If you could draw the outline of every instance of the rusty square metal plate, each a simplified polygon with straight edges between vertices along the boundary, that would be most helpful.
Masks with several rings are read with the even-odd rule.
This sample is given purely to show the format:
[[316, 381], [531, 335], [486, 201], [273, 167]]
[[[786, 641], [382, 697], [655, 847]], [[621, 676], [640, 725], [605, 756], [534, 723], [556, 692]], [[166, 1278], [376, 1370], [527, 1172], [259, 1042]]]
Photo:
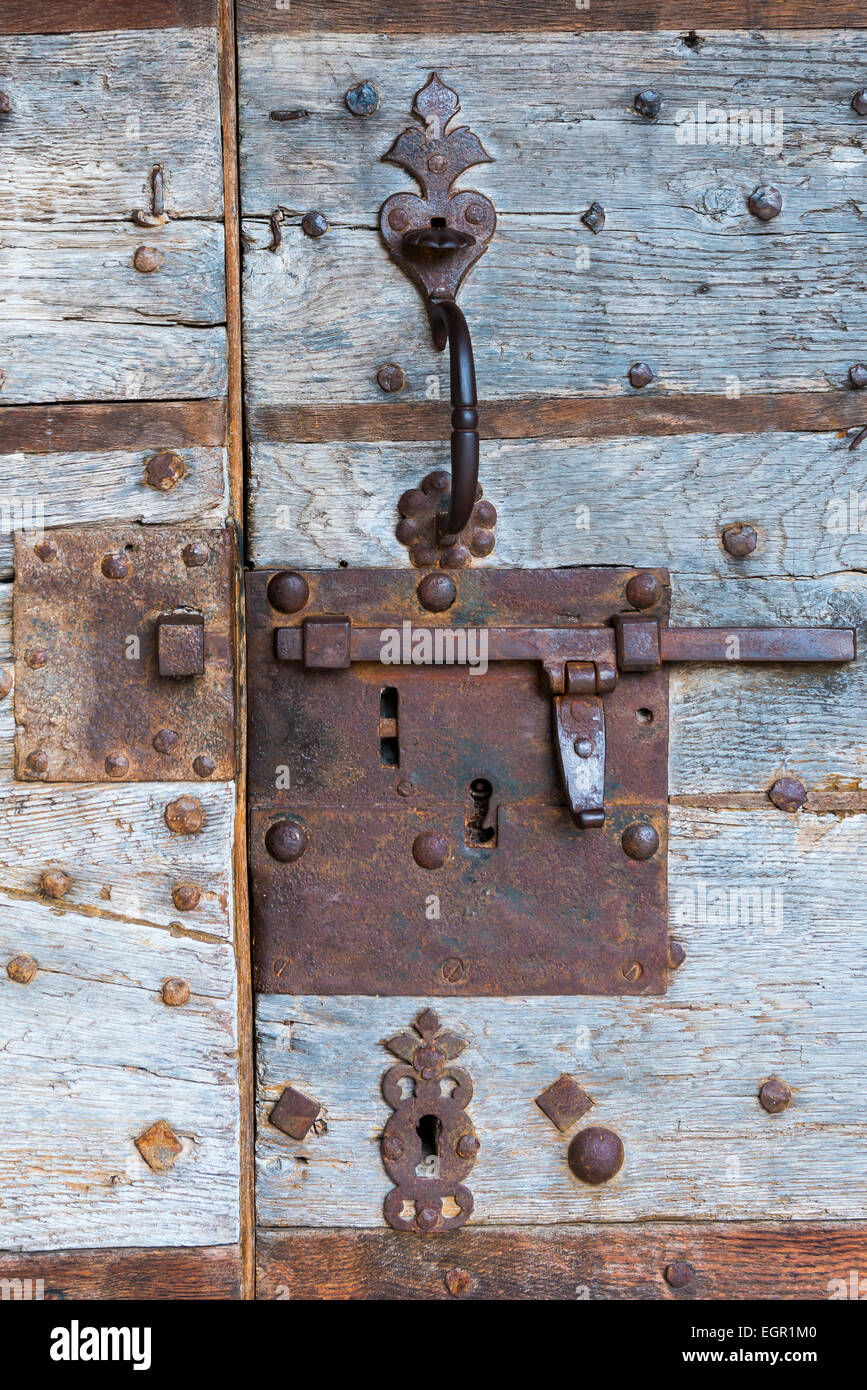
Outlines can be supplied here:
[[[250, 860], [256, 985], [261, 992], [409, 995], [660, 994], [667, 984], [667, 817], [668, 677], [664, 670], [632, 672], [601, 697], [606, 723], [605, 825], [581, 831], [571, 817], [558, 771], [552, 703], [538, 660], [498, 660], [476, 675], [465, 665], [388, 664], [356, 658], [344, 669], [306, 669], [302, 631], [305, 621], [327, 615], [349, 617], [354, 635], [364, 625], [392, 633], [412, 629], [575, 628], [576, 638], [629, 609], [623, 594], [632, 571], [584, 569], [551, 571], [482, 570], [454, 573], [457, 597], [446, 613], [431, 613], [420, 604], [413, 572], [340, 570], [292, 576], [290, 614], [271, 606], [268, 594], [273, 571], [247, 575]], [[621, 837], [637, 822], [654, 828], [660, 847], [641, 861], [626, 855]], [[657, 571], [664, 588], [655, 612], [667, 616], [667, 574]]]
[[233, 606], [235, 578], [235, 538], [229, 529], [119, 526], [49, 531], [35, 547], [20, 534], [15, 537], [14, 631], [16, 777], [50, 782], [232, 779], [235, 769]]

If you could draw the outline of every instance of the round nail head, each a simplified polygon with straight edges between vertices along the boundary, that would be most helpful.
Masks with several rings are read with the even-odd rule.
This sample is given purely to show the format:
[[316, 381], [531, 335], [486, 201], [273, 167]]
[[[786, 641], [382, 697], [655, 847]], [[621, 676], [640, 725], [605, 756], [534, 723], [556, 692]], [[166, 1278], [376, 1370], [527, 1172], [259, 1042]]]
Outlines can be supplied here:
[[867, 88], [863, 88], [856, 91], [853, 95], [851, 101], [852, 108], [858, 115], [862, 116], [867, 115]]
[[783, 204], [782, 195], [779, 189], [770, 184], [758, 186], [748, 198], [748, 208], [752, 215], [761, 221], [770, 221], [774, 219], [780, 214]]
[[268, 585], [267, 592], [268, 600], [272, 607], [285, 614], [293, 614], [304, 608], [309, 599], [309, 586], [304, 576], [297, 572], [283, 571], [272, 577]]
[[659, 600], [662, 594], [662, 584], [655, 574], [649, 571], [644, 571], [633, 575], [628, 582], [626, 588], [626, 598], [632, 607], [639, 610], [645, 610], [655, 605]]
[[636, 861], [644, 861], [649, 859], [655, 854], [659, 847], [659, 837], [657, 832], [651, 824], [645, 823], [636, 823], [626, 828], [621, 838], [622, 847], [627, 856]]
[[766, 1112], [773, 1114], [779, 1113], [787, 1108], [791, 1101], [792, 1095], [790, 1088], [783, 1082], [777, 1078], [772, 1078], [762, 1084], [759, 1093], [760, 1103]]
[[205, 821], [205, 813], [201, 802], [196, 798], [184, 795], [169, 803], [164, 811], [164, 819], [170, 831], [177, 834], [189, 835], [198, 833], [203, 828]]
[[398, 392], [406, 386], [406, 378], [403, 368], [397, 363], [386, 363], [377, 371], [377, 382], [382, 391], [389, 394]]
[[850, 385], [856, 389], [864, 389], [867, 385], [867, 364], [863, 363], [858, 363], [853, 365], [849, 368], [848, 377]]
[[294, 862], [301, 857], [307, 848], [308, 836], [304, 827], [298, 821], [282, 820], [273, 824], [269, 829], [265, 838], [266, 849], [271, 857], [282, 863]]
[[583, 1182], [592, 1185], [601, 1185], [615, 1176], [622, 1166], [624, 1157], [624, 1147], [618, 1135], [609, 1129], [594, 1125], [577, 1133], [568, 1147], [568, 1163], [572, 1173]]
[[694, 1271], [691, 1265], [684, 1261], [675, 1261], [666, 1266], [664, 1273], [665, 1281], [674, 1289], [681, 1289], [686, 1287], [693, 1281]]
[[454, 581], [450, 576], [439, 571], [435, 571], [421, 578], [417, 587], [417, 594], [419, 601], [424, 608], [432, 612], [444, 612], [453, 605], [457, 596], [457, 589]]
[[351, 88], [345, 94], [345, 105], [353, 115], [364, 118], [373, 115], [378, 108], [380, 101], [380, 93], [372, 81], [366, 80]]
[[662, 97], [658, 92], [652, 89], [648, 89], [635, 94], [633, 105], [636, 112], [647, 120], [655, 120], [661, 111], [662, 103]]
[[302, 230], [307, 237], [317, 239], [323, 236], [329, 229], [329, 222], [323, 213], [314, 210], [307, 213], [303, 216], [301, 223]]
[[437, 832], [422, 832], [415, 837], [412, 846], [412, 854], [415, 861], [420, 867], [426, 870], [435, 870], [441, 868], [448, 856], [448, 844], [445, 838]]
[[129, 561], [125, 555], [118, 553], [105, 555], [101, 563], [101, 572], [107, 579], [120, 579], [126, 577], [130, 572], [131, 567]]
[[750, 525], [743, 522], [725, 526], [722, 532], [722, 544], [727, 553], [735, 558], [744, 558], [756, 550], [758, 536], [756, 530]]
[[636, 389], [640, 389], [650, 384], [653, 380], [653, 372], [650, 366], [645, 362], [636, 362], [630, 367], [628, 375], [631, 386]]
[[807, 798], [807, 791], [803, 784], [797, 779], [786, 777], [777, 780], [769, 790], [768, 795], [771, 802], [779, 809], [790, 814], [796, 813], [805, 802]]

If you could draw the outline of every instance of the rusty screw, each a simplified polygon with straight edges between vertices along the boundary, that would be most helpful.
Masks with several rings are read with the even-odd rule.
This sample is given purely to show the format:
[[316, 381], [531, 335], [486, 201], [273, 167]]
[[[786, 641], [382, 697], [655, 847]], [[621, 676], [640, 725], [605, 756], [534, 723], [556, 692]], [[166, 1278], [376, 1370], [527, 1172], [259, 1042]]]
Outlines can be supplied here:
[[652, 88], [635, 94], [633, 105], [636, 112], [647, 120], [655, 120], [659, 115], [662, 105], [662, 96]]
[[447, 983], [455, 984], [463, 982], [467, 976], [467, 971], [464, 961], [459, 958], [449, 958], [442, 963], [441, 972], [444, 979]]
[[787, 777], [777, 779], [768, 792], [769, 799], [778, 809], [791, 814], [796, 813], [804, 803], [807, 797], [806, 787], [799, 780]]
[[486, 209], [481, 203], [471, 203], [466, 208], [464, 214], [465, 220], [471, 225], [480, 225], [486, 220]]
[[681, 1289], [686, 1287], [693, 1281], [694, 1271], [691, 1265], [684, 1261], [675, 1261], [665, 1266], [664, 1275], [665, 1279], [669, 1286], [675, 1289]]
[[779, 189], [770, 184], [758, 186], [748, 198], [748, 206], [750, 213], [758, 219], [766, 222], [774, 219], [780, 214], [783, 204], [782, 195]]
[[633, 575], [628, 582], [626, 588], [626, 598], [632, 607], [641, 610], [647, 609], [655, 605], [660, 599], [662, 592], [662, 585], [656, 575], [649, 571], [644, 571]]
[[213, 773], [215, 769], [215, 762], [207, 755], [199, 755], [194, 759], [193, 768], [197, 776], [204, 778], [210, 777]]
[[328, 220], [322, 212], [313, 210], [303, 216], [301, 223], [302, 230], [307, 237], [317, 239], [323, 236], [329, 229]]
[[627, 856], [636, 861], [644, 861], [649, 859], [655, 854], [659, 847], [659, 837], [657, 832], [651, 824], [641, 822], [633, 824], [627, 827], [621, 838], [622, 847]]
[[858, 115], [862, 116], [867, 115], [867, 88], [863, 88], [856, 91], [853, 95], [851, 101], [852, 108]]
[[397, 393], [406, 386], [406, 378], [403, 368], [397, 363], [386, 363], [377, 371], [377, 382], [382, 391], [386, 393]]
[[636, 362], [630, 368], [628, 374], [628, 378], [633, 388], [640, 389], [651, 383], [653, 379], [653, 372], [650, 366], [645, 362]]
[[191, 997], [191, 988], [189, 982], [174, 976], [163, 981], [161, 996], [164, 1003], [171, 1007], [179, 1007], [185, 1005]]
[[867, 385], [867, 364], [863, 363], [857, 363], [850, 367], [848, 373], [849, 384], [856, 389], [864, 389]]
[[44, 749], [38, 748], [29, 753], [26, 759], [26, 765], [28, 770], [36, 774], [44, 774], [48, 771], [49, 763], [48, 755]]
[[171, 897], [176, 910], [184, 912], [191, 911], [198, 907], [201, 899], [201, 889], [193, 883], [181, 883], [173, 886]]
[[388, 219], [389, 225], [391, 229], [399, 232], [405, 231], [408, 227], [411, 219], [403, 208], [396, 208], [390, 212]]
[[283, 571], [274, 576], [269, 582], [267, 592], [268, 600], [272, 607], [285, 614], [293, 614], [301, 610], [309, 601], [309, 585], [302, 574], [290, 571]]
[[48, 664], [49, 658], [47, 650], [43, 648], [35, 648], [27, 652], [26, 657], [26, 661], [29, 667], [33, 669], [40, 669], [44, 667]]
[[123, 777], [129, 770], [130, 765], [129, 760], [123, 752], [115, 752], [110, 754], [105, 758], [104, 765], [106, 773], [112, 777]]
[[101, 572], [107, 579], [120, 579], [129, 575], [131, 569], [130, 562], [123, 553], [106, 554], [101, 563]]
[[420, 604], [429, 611], [436, 612], [442, 612], [448, 609], [455, 602], [457, 595], [457, 589], [454, 581], [450, 576], [438, 571], [434, 571], [422, 578], [417, 587], [417, 594]]
[[135, 250], [132, 263], [136, 271], [145, 274], [153, 273], [159, 269], [164, 262], [164, 256], [156, 247], [142, 245]]
[[440, 1223], [441, 1217], [441, 1212], [436, 1208], [431, 1206], [422, 1208], [416, 1212], [416, 1224], [419, 1231], [423, 1233], [429, 1233], [435, 1230]]
[[387, 1134], [383, 1136], [381, 1147], [383, 1157], [389, 1161], [396, 1162], [402, 1158], [404, 1151], [404, 1146], [401, 1140], [395, 1135]]
[[36, 975], [38, 968], [36, 961], [30, 956], [25, 954], [20, 954], [9, 960], [6, 966], [7, 975], [12, 981], [22, 984], [28, 984]]
[[145, 461], [145, 482], [151, 488], [164, 492], [171, 491], [186, 474], [186, 466], [182, 457], [174, 451], [164, 450], [153, 455]]
[[57, 558], [57, 547], [53, 539], [48, 538], [34, 545], [34, 552], [41, 561], [46, 562], [50, 562]]
[[682, 945], [676, 941], [670, 938], [668, 952], [668, 964], [670, 969], [675, 970], [682, 964], [686, 957], [686, 953]]
[[752, 553], [756, 548], [758, 536], [756, 531], [751, 525], [744, 523], [738, 523], [725, 526], [722, 532], [722, 544], [728, 554], [736, 558], [743, 558]]
[[188, 835], [200, 832], [204, 825], [205, 819], [204, 808], [199, 800], [191, 796], [184, 795], [171, 802], [165, 807], [164, 818], [169, 830], [178, 834]]
[[444, 864], [448, 854], [448, 844], [445, 838], [437, 832], [428, 831], [418, 834], [415, 838], [412, 845], [412, 854], [415, 861], [419, 866], [427, 870], [434, 870], [440, 868]]
[[161, 729], [155, 736], [152, 742], [153, 747], [159, 754], [168, 755], [175, 751], [179, 742], [179, 736], [174, 730], [168, 729]]
[[606, 220], [606, 216], [604, 208], [598, 201], [593, 201], [587, 210], [581, 217], [581, 222], [589, 228], [594, 234], [598, 234], [604, 228]]
[[642, 964], [637, 961], [630, 961], [622, 968], [621, 973], [625, 979], [631, 983], [635, 983], [644, 973]]
[[203, 566], [208, 560], [210, 553], [208, 546], [204, 542], [199, 541], [188, 544], [182, 551], [182, 557], [185, 565], [190, 568], [199, 567]]
[[285, 819], [275, 822], [269, 829], [265, 838], [266, 849], [271, 857], [279, 862], [287, 863], [293, 862], [301, 857], [307, 848], [308, 836], [306, 829], [298, 822]]
[[367, 80], [350, 89], [345, 94], [345, 103], [349, 111], [353, 114], [360, 117], [368, 117], [375, 113], [380, 103], [380, 92], [371, 81]]
[[471, 532], [468, 544], [470, 552], [478, 558], [484, 557], [491, 553], [495, 544], [495, 537], [492, 531], [482, 527], [474, 527]]
[[621, 1168], [624, 1157], [624, 1147], [618, 1135], [607, 1128], [595, 1126], [579, 1131], [570, 1143], [568, 1151], [568, 1163], [571, 1170], [580, 1180], [591, 1185], [599, 1185], [612, 1179]]
[[766, 1112], [773, 1114], [779, 1113], [787, 1108], [791, 1101], [792, 1095], [790, 1088], [783, 1082], [777, 1078], [772, 1078], [764, 1082], [759, 1091], [759, 1100]]
[[476, 1136], [465, 1132], [458, 1140], [456, 1146], [457, 1157], [466, 1160], [473, 1159], [480, 1149], [480, 1142]]
[[40, 886], [42, 893], [46, 896], [56, 900], [62, 899], [69, 890], [71, 879], [63, 870], [48, 870], [41, 875]]
[[475, 1280], [465, 1269], [455, 1268], [446, 1272], [444, 1276], [444, 1284], [449, 1293], [454, 1297], [461, 1297], [473, 1291], [475, 1287]]

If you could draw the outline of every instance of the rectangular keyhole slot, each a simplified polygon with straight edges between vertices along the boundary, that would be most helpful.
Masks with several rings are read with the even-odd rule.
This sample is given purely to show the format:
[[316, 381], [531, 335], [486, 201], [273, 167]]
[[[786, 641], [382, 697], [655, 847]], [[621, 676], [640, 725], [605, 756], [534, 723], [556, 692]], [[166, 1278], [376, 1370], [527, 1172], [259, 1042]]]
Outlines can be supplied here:
[[469, 846], [489, 848], [495, 848], [497, 844], [496, 810], [491, 811], [491, 803], [493, 792], [492, 784], [486, 777], [476, 777], [469, 783], [464, 835], [465, 843]]
[[398, 690], [394, 687], [386, 686], [381, 690], [380, 701], [379, 731], [381, 763], [390, 768], [398, 767], [400, 762], [398, 728]]

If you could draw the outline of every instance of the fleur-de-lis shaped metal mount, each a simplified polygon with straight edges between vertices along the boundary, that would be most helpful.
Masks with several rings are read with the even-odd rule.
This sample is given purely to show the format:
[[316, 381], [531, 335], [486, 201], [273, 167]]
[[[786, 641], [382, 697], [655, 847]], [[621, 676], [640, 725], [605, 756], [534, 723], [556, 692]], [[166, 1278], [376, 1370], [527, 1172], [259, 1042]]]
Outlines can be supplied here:
[[424, 197], [409, 193], [395, 193], [381, 206], [381, 233], [394, 258], [420, 287], [428, 300], [454, 299], [467, 272], [484, 253], [496, 227], [496, 212], [489, 198], [470, 189], [451, 194], [451, 188], [457, 178], [474, 165], [492, 162], [477, 136], [467, 127], [447, 129], [460, 108], [459, 96], [434, 73], [414, 98], [413, 112], [424, 125], [406, 128], [382, 159], [405, 168], [420, 184]]
[[[473, 1210], [473, 1196], [464, 1184], [480, 1146], [466, 1108], [473, 1095], [472, 1080], [463, 1068], [448, 1065], [467, 1045], [463, 1039], [441, 1028], [437, 1014], [426, 1008], [416, 1018], [413, 1032], [402, 1032], [387, 1040], [385, 1046], [405, 1063], [391, 1068], [382, 1079], [383, 1096], [393, 1110], [381, 1137], [381, 1152], [385, 1168], [394, 1185], [384, 1202], [384, 1218], [393, 1229], [427, 1234], [461, 1227]], [[449, 1198], [456, 1211], [444, 1213], [443, 1205]], [[413, 1208], [411, 1216], [404, 1211], [409, 1203]]]

